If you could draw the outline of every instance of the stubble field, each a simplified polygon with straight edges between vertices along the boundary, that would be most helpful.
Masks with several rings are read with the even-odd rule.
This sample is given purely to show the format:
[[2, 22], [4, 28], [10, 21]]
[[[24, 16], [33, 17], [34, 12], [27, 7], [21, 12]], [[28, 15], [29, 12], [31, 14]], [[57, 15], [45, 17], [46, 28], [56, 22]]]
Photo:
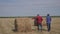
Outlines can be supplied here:
[[[15, 32], [13, 31], [14, 27], [14, 23], [16, 18], [0, 18], [0, 34], [60, 34], [60, 17], [54, 17], [56, 18], [52, 18], [51, 27], [51, 31], [49, 33], [47, 30], [46, 21], [45, 23], [45, 18], [43, 18], [43, 22], [42, 23], [43, 27], [43, 31], [42, 32], [38, 31], [36, 26], [34, 26], [34, 20], [31, 18], [27, 18], [31, 21], [27, 21], [30, 22], [31, 26], [32, 25], [31, 29], [35, 29], [30, 32]], [[17, 18], [18, 21], [21, 21], [19, 19], [21, 18]], [[27, 26], [29, 26], [28, 24]]]

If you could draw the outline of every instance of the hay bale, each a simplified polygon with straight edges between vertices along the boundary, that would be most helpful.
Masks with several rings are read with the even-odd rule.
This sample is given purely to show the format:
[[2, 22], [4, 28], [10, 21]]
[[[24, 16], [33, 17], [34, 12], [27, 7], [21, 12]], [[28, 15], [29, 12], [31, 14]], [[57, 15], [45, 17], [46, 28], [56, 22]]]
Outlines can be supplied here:
[[17, 20], [18, 27], [18, 31], [22, 32], [31, 31], [32, 29], [31, 28], [31, 24], [29, 18], [19, 18], [15, 19]]
[[31, 25], [32, 27], [31, 22], [31, 20], [27, 18], [26, 17], [25, 22], [26, 32], [31, 31], [32, 31]]
[[25, 31], [25, 25], [23, 19], [19, 18], [15, 19], [17, 20], [18, 29], [17, 27], [18, 31], [22, 32]]

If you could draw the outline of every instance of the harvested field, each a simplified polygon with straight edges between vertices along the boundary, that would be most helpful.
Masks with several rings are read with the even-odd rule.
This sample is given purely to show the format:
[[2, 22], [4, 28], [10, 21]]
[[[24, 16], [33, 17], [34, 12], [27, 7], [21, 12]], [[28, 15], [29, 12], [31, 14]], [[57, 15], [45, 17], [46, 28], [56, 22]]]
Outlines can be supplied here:
[[[0, 18], [0, 34], [60, 34], [60, 17], [55, 17], [57, 18], [52, 18], [51, 29], [51, 31], [49, 32], [47, 32], [47, 28], [45, 20], [45, 18], [42, 19], [44, 19], [43, 24], [43, 31], [42, 32], [38, 31], [37, 32], [37, 28], [38, 27], [34, 26], [34, 20], [31, 19], [33, 18], [27, 18], [29, 19], [25, 18], [24, 19], [26, 20], [22, 21], [23, 18], [17, 18], [16, 17], [18, 23], [16, 23], [20, 25], [17, 26], [19, 27], [18, 30], [23, 30], [25, 27], [25, 30], [30, 30], [29, 29], [28, 26], [32, 29], [35, 29], [30, 32], [29, 31], [27, 32], [23, 32], [17, 31], [19, 32], [15, 32], [12, 30], [16, 28], [14, 27], [15, 19], [15, 18]], [[24, 26], [21, 24], [19, 23], [22, 22], [23, 22], [23, 24], [26, 24], [24, 28], [23, 29], [19, 29], [21, 25]], [[31, 26], [28, 25], [30, 25], [31, 23]], [[21, 20], [20, 21], [20, 19], [21, 19]], [[25, 21], [26, 21], [26, 22], [25, 23]], [[28, 28], [28, 29], [27, 29], [27, 28]]]

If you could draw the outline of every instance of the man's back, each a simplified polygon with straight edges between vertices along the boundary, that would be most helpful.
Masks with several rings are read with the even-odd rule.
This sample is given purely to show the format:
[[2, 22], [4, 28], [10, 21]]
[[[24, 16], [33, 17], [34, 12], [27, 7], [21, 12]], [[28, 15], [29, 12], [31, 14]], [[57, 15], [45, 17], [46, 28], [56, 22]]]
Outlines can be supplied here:
[[37, 16], [37, 21], [38, 23], [42, 23], [42, 19], [43, 20], [41, 16]]
[[46, 17], [46, 22], [49, 23], [51, 22], [51, 17], [49, 16]]

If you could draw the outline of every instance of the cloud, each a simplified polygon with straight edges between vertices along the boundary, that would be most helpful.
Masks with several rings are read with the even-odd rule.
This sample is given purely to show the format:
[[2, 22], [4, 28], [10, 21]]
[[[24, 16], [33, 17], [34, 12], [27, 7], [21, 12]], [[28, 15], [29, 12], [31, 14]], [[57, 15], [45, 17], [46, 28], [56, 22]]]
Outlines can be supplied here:
[[0, 0], [0, 3], [12, 3], [16, 2], [16, 0]]
[[18, 0], [17, 3], [17, 5], [20, 5], [18, 6], [23, 5], [27, 5], [25, 6], [30, 5], [31, 7], [31, 5], [35, 6], [44, 7], [55, 7], [53, 6], [57, 7], [55, 6], [60, 6], [60, 1], [59, 3], [60, 0]]
[[50, 13], [52, 15], [60, 15], [60, 0], [0, 0], [0, 16], [29, 16], [33, 15], [33, 16], [37, 14], [43, 15], [47, 15], [45, 14]]

